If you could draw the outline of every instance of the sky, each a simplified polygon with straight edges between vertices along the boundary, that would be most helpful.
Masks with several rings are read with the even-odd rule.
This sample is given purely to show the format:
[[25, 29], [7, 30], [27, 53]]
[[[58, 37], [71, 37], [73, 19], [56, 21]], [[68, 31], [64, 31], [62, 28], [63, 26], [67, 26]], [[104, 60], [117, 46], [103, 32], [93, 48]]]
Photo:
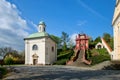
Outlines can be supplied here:
[[99, 36], [101, 36], [102, 38], [103, 33], [108, 33], [112, 35], [113, 35], [112, 20], [114, 12], [115, 5], [115, 1], [117, 0], [0, 0], [0, 47], [11, 47], [18, 50], [24, 50], [24, 41], [23, 39], [33, 33], [38, 32], [37, 27], [40, 21], [44, 21], [47, 26], [46, 27], [46, 31], [50, 34], [52, 34], [60, 37], [62, 32], [64, 31], [65, 32], [69, 35], [72, 40], [74, 40], [76, 35], [80, 33], [84, 33], [93, 38], [94, 39]]

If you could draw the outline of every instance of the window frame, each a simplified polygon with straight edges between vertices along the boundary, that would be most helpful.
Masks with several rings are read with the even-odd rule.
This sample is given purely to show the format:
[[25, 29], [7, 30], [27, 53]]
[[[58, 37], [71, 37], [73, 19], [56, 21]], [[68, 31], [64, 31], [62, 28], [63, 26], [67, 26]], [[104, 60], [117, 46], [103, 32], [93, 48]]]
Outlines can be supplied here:
[[32, 49], [33, 51], [38, 50], [38, 47], [35, 43], [32, 47]]

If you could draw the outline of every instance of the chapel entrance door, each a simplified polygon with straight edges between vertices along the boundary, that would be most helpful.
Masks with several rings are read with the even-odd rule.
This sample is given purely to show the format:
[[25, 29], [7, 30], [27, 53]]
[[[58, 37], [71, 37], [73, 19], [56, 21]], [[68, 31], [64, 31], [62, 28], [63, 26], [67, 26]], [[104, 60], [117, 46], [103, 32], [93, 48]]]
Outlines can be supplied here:
[[35, 54], [31, 57], [33, 57], [33, 65], [37, 65], [38, 63], [38, 58], [37, 54]]
[[33, 59], [33, 65], [35, 65], [39, 62], [38, 61], [37, 59]]

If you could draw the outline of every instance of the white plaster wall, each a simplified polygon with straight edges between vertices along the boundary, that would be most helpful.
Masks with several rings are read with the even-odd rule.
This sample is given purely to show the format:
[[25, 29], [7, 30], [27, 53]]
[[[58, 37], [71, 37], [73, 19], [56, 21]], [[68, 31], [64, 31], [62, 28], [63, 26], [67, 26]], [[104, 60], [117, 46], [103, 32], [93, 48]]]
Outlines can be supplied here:
[[[112, 24], [113, 24], [113, 31], [114, 31], [114, 53], [112, 54], [112, 60], [120, 60], [120, 51], [119, 50], [120, 50], [119, 44], [120, 45], [120, 40], [119, 37], [120, 37], [119, 33], [120, 34], [120, 32], [119, 32], [120, 15], [119, 14], [120, 13], [120, 3], [115, 7], [114, 16], [113, 16], [113, 21]], [[117, 4], [118, 0], [116, 0], [116, 4]], [[117, 20], [116, 20], [117, 19]], [[114, 24], [113, 23], [114, 23]]]
[[[38, 64], [45, 64], [45, 38], [40, 38], [42, 39], [38, 39], [26, 40], [28, 41], [28, 45], [27, 43], [28, 47], [26, 47], [26, 53], [25, 51], [26, 54], [26, 58], [25, 56], [26, 60], [29, 60], [25, 62], [27, 63], [30, 64], [33, 64], [33, 59], [32, 55], [36, 53], [38, 56]], [[38, 46], [38, 50], [32, 50], [33, 45], [35, 45], [36, 44]]]
[[116, 21], [114, 25], [113, 24], [114, 28], [113, 26], [114, 36], [114, 52], [112, 56], [112, 60], [120, 60], [120, 16], [117, 21], [116, 19]]
[[[48, 53], [46, 49], [46, 64], [51, 64], [56, 61], [57, 55], [57, 50], [56, 43], [52, 40], [50, 38], [46, 38], [46, 42], [45, 46], [48, 50]], [[54, 47], [54, 51], [52, 51], [52, 47]]]

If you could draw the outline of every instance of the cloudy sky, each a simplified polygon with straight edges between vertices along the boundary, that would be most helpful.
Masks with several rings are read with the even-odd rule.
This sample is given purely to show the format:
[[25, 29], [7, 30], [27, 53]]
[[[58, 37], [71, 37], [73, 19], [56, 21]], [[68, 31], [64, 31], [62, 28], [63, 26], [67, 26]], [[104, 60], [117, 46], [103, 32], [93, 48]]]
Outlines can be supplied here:
[[74, 39], [75, 35], [79, 33], [85, 33], [89, 36], [93, 37], [94, 39], [98, 36], [102, 36], [103, 33], [106, 32], [111, 34], [112, 36], [113, 32], [111, 24], [114, 10], [115, 4], [115, 0], [51, 0], [53, 1], [49, 0], [0, 0], [0, 47], [10, 46], [11, 47], [18, 50], [24, 50], [24, 41], [23, 39], [32, 33], [37, 32], [37, 26], [40, 21], [44, 21], [46, 23], [47, 27], [47, 32], [54, 35], [59, 36], [61, 36], [61, 32], [63, 31], [67, 33]]

